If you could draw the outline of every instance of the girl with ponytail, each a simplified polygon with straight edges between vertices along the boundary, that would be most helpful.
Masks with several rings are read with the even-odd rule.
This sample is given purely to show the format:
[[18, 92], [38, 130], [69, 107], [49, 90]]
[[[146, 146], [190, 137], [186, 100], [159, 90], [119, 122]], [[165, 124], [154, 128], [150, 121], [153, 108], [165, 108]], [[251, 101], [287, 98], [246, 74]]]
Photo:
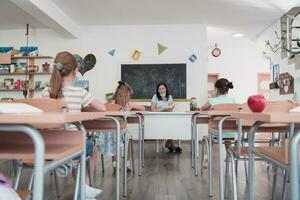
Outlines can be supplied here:
[[232, 97], [228, 96], [228, 93], [229, 89], [233, 89], [233, 83], [224, 78], [223, 78], [216, 80], [215, 85], [216, 97], [208, 99], [208, 102], [203, 105], [199, 108], [197, 109], [203, 111], [208, 110], [212, 107], [211, 106], [218, 104], [224, 104], [235, 103], [235, 99]]
[[[49, 87], [45, 88], [41, 93], [42, 98], [46, 98], [63, 99], [67, 104], [68, 112], [81, 112], [81, 109], [84, 107], [90, 106], [99, 111], [106, 111], [106, 107], [103, 103], [92, 97], [92, 95], [85, 89], [73, 86], [73, 81], [75, 80], [76, 74], [78, 70], [78, 64], [75, 58], [71, 53], [65, 51], [57, 54], [55, 58], [53, 66], [53, 71], [50, 80]], [[100, 189], [93, 188], [87, 185], [86, 184], [85, 191], [86, 199], [93, 199], [102, 192]], [[86, 148], [86, 155], [91, 157], [96, 165], [97, 151], [91, 143], [87, 141]], [[95, 165], [93, 170], [95, 169]]]

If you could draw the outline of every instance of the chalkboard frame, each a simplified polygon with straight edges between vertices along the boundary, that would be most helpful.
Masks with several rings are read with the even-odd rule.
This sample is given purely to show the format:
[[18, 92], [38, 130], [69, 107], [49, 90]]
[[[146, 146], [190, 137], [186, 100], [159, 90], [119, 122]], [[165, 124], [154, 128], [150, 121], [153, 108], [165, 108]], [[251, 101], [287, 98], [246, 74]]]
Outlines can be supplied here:
[[[130, 73], [136, 73], [136, 71], [140, 70], [144, 71], [141, 73], [149, 73], [153, 70], [157, 70], [161, 72], [164, 72], [171, 69], [174, 74], [177, 78], [166, 77], [167, 81], [161, 79], [166, 73], [161, 73], [157, 74], [158, 80], [153, 83], [154, 77], [148, 77], [149, 79], [147, 83], [144, 84], [148, 86], [147, 98], [142, 90], [137, 97], [134, 93], [132, 99], [136, 101], [140, 101], [142, 100], [147, 101], [151, 100], [154, 93], [155, 95], [156, 86], [161, 80], [167, 84], [171, 94], [175, 100], [186, 100], [187, 96], [187, 63], [161, 63], [133, 64], [121, 64], [121, 80], [130, 84], [135, 91], [139, 91], [142, 89], [136, 89], [135, 84], [128, 80], [128, 73], [132, 76]], [[171, 88], [172, 86], [178, 84], [176, 88], [180, 87], [180, 91], [173, 92], [176, 90]], [[127, 71], [127, 78], [124, 76]], [[166, 75], [170, 77], [170, 74]], [[138, 76], [134, 78], [139, 78]], [[174, 81], [179, 81], [175, 83]], [[140, 84], [140, 79], [139, 82]]]

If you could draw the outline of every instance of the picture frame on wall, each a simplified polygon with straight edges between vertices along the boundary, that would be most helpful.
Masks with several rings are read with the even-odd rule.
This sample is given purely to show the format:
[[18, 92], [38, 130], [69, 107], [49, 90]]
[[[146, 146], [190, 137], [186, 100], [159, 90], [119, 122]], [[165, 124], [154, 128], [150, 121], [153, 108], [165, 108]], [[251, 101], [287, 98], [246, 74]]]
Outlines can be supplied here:
[[74, 86], [76, 87], [80, 87], [86, 89], [88, 92], [89, 90], [89, 80], [77, 80], [74, 82]]
[[280, 72], [280, 68], [279, 64], [274, 64], [272, 67], [272, 80], [273, 82], [277, 82], [278, 81]]

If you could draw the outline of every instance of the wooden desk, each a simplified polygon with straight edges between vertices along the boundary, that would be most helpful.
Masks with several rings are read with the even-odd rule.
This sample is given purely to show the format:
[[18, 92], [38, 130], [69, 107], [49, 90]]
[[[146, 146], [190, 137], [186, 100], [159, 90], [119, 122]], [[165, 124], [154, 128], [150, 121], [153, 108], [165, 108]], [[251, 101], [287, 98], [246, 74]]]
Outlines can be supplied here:
[[[71, 159], [79, 154], [72, 155], [59, 161], [55, 161], [51, 163], [46, 165], [44, 164], [45, 150], [45, 143], [40, 133], [36, 128], [48, 128], [49, 126], [53, 127], [53, 125], [62, 125], [66, 123], [72, 123], [76, 124], [83, 134], [84, 142], [83, 149], [81, 153], [81, 166], [80, 164], [81, 170], [80, 184], [81, 190], [80, 195], [80, 199], [84, 199], [85, 185], [85, 139], [86, 133], [84, 127], [78, 122], [91, 119], [101, 118], [105, 116], [103, 113], [40, 113], [38, 114], [0, 114], [0, 134], [4, 134], [0, 137], [4, 137], [9, 132], [21, 132], [29, 136], [32, 140], [34, 144], [35, 165], [34, 170], [35, 177], [34, 180], [33, 199], [38, 200], [43, 199], [43, 190], [44, 182], [43, 175], [50, 170], [53, 169], [68, 159]], [[7, 158], [10, 159], [16, 159], [14, 158]]]
[[[291, 124], [300, 123], [300, 113], [278, 112], [262, 113], [240, 112], [236, 112], [231, 114], [232, 117], [238, 118], [244, 120], [254, 120], [255, 122], [251, 127], [249, 131], [249, 166], [248, 171], [249, 169], [248, 198], [249, 200], [253, 200], [254, 198], [254, 155], [256, 152], [254, 145], [255, 133], [260, 126], [265, 123], [287, 123]], [[291, 161], [288, 168], [291, 172], [292, 192], [292, 199], [299, 199], [299, 179], [298, 181], [299, 173], [299, 168], [298, 170], [299, 163], [297, 155], [298, 155], [298, 151], [297, 147], [300, 140], [299, 131], [298, 134], [294, 134], [291, 142], [290, 149], [290, 155]]]

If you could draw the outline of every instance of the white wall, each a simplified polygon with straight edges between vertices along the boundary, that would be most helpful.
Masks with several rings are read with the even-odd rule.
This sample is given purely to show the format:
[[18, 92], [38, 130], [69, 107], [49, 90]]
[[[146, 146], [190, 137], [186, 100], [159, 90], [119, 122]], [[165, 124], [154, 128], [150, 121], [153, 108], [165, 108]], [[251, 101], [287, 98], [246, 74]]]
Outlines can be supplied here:
[[[256, 42], [246, 37], [246, 36], [238, 38], [233, 38], [233, 31], [219, 28], [212, 27], [208, 27], [207, 35], [207, 39], [209, 48], [208, 53], [208, 73], [219, 73], [219, 78], [226, 78], [233, 82], [234, 89], [229, 91], [229, 94], [235, 98], [237, 102], [242, 103], [247, 101], [248, 96], [252, 95], [257, 94], [257, 73], [262, 72], [269, 72], [269, 65], [268, 61], [262, 56], [262, 52], [257, 46]], [[215, 43], [217, 43], [222, 52], [220, 56], [216, 58], [211, 55], [211, 51]]]
[[[280, 20], [279, 19], [275, 22], [259, 35], [257, 42], [258, 48], [262, 51], [266, 52], [266, 56], [270, 57], [270, 66], [274, 65], [275, 64], [279, 64], [280, 68], [280, 74], [283, 73], [287, 72], [291, 74], [294, 77], [296, 73], [295, 68], [295, 64], [288, 64], [288, 59], [286, 58], [283, 59], [281, 56], [281, 49], [280, 49], [275, 53], [271, 51], [270, 47], [266, 46], [265, 40], [269, 40], [270, 43], [273, 47], [276, 43], [277, 45], [279, 41], [275, 33], [276, 30], [278, 34], [278, 37], [281, 37], [280, 31], [281, 32], [280, 24]], [[274, 100], [294, 100], [294, 94], [280, 95], [279, 93], [279, 89], [272, 89], [270, 97]], [[296, 86], [295, 84], [295, 92], [296, 90], [297, 84]], [[271, 72], [271, 67], [270, 70]]]
[[[125, 63], [187, 63], [187, 97], [189, 98], [193, 96], [197, 97], [202, 104], [206, 99], [207, 75], [207, 62], [206, 58], [207, 52], [206, 26], [202, 25], [150, 25], [148, 26], [112, 26], [82, 27], [79, 39], [66, 39], [48, 29], [43, 29], [31, 30], [30, 41], [29, 45], [38, 46], [40, 50], [40, 55], [49, 55], [54, 56], [57, 52], [65, 50], [84, 56], [89, 53], [93, 53], [97, 59], [97, 63], [95, 67], [84, 75], [84, 79], [90, 80], [90, 90], [94, 96], [100, 99], [104, 99], [104, 94], [115, 90], [118, 80], [120, 80], [120, 64]], [[25, 30], [9, 30], [0, 32], [0, 42], [1, 46], [13, 46], [17, 48], [25, 45]], [[131, 55], [135, 48], [142, 52], [140, 59], [137, 61], [132, 60]], [[168, 47], [166, 51], [160, 55], [157, 54], [157, 44], [158, 42]], [[188, 62], [188, 57], [194, 53], [198, 56], [198, 60], [194, 63]], [[116, 53], [114, 57], [110, 56], [107, 52], [113, 48], [116, 48]], [[11, 96], [12, 93], [7, 93], [3, 95]]]

